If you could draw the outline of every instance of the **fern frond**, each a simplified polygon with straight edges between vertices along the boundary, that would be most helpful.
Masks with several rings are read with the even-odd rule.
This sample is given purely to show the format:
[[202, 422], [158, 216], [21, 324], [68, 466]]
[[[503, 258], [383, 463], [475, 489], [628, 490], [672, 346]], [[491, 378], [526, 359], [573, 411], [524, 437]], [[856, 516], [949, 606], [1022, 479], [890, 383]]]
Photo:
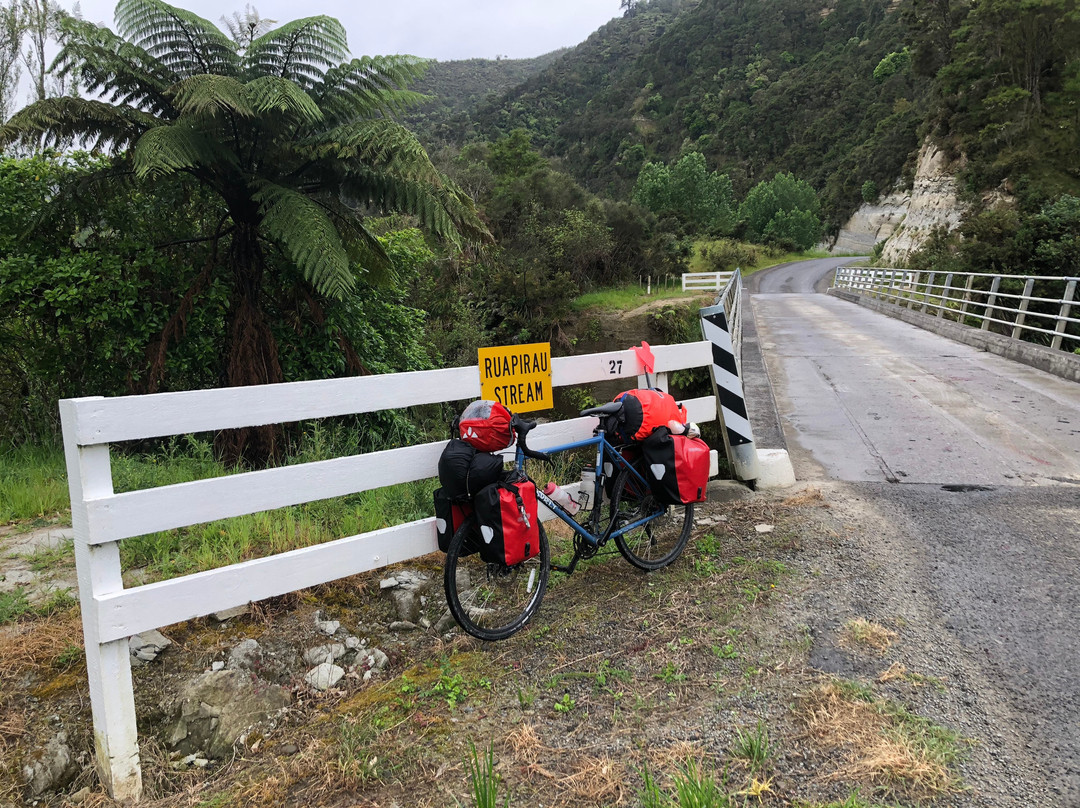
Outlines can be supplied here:
[[297, 145], [298, 149], [309, 153], [312, 157], [346, 161], [346, 171], [353, 161], [359, 161], [370, 167], [389, 172], [397, 176], [427, 181], [440, 185], [443, 178], [431, 161], [426, 151], [414, 134], [400, 124], [390, 119], [377, 118], [339, 126], [311, 136]]
[[107, 103], [68, 96], [44, 99], [20, 110], [0, 128], [0, 145], [19, 143], [36, 146], [44, 137], [44, 144], [64, 148], [74, 145], [81, 145], [92, 150], [100, 150], [110, 147], [117, 150], [125, 149], [146, 131], [158, 125], [160, 121], [150, 114], [128, 106], [115, 106]]
[[275, 76], [268, 75], [254, 79], [245, 86], [245, 94], [252, 108], [262, 115], [276, 113], [306, 125], [311, 125], [320, 122], [323, 117], [322, 111], [305, 91], [295, 82]]
[[348, 58], [347, 34], [338, 20], [327, 16], [316, 16], [287, 23], [254, 40], [245, 53], [244, 62], [247, 71], [257, 75], [270, 75], [296, 82], [307, 89], [322, 81], [326, 69]]
[[167, 68], [182, 77], [211, 73], [222, 75], [237, 75], [240, 59], [236, 51], [237, 46], [212, 23], [189, 11], [171, 6], [159, 0], [119, 0], [114, 15], [119, 34], [161, 61]]
[[324, 196], [319, 202], [325, 208], [341, 234], [343, 243], [352, 263], [364, 273], [368, 282], [379, 285], [393, 280], [393, 265], [383, 245], [364, 223], [363, 217], [355, 210], [342, 202], [337, 194]]
[[348, 255], [337, 230], [324, 209], [312, 199], [294, 190], [268, 182], [261, 182], [252, 197], [259, 204], [264, 235], [281, 245], [307, 281], [320, 293], [340, 300], [352, 287], [354, 282]]
[[208, 137], [206, 133], [189, 125], [181, 123], [154, 128], [144, 134], [135, 145], [133, 160], [136, 175], [141, 179], [147, 178], [152, 179], [186, 169], [215, 165], [235, 165], [235, 156], [229, 151], [221, 148], [216, 141]]
[[227, 112], [246, 118], [254, 118], [257, 112], [249, 102], [245, 85], [233, 77], [207, 74], [201, 74], [182, 80], [170, 90], [174, 105], [181, 114], [192, 116], [213, 116], [219, 112]]
[[52, 71], [62, 78], [71, 76], [76, 78], [85, 95], [94, 96], [101, 94], [111, 103], [138, 107], [158, 115], [167, 115], [172, 107], [165, 95], [167, 89], [177, 81], [177, 76], [143, 49], [119, 37], [108, 29], [65, 15], [61, 20], [61, 50], [52, 64]]
[[445, 178], [441, 187], [427, 182], [398, 177], [361, 166], [351, 171], [342, 185], [342, 192], [362, 203], [382, 210], [397, 210], [417, 216], [426, 228], [455, 247], [460, 247], [466, 242], [479, 244], [492, 242], [492, 237], [476, 214], [475, 207], [470, 198]]
[[428, 61], [411, 56], [363, 57], [329, 69], [320, 85], [311, 93], [331, 119], [345, 121], [371, 117], [377, 114], [398, 114], [426, 97], [421, 94], [408, 91], [407, 86], [427, 70]]

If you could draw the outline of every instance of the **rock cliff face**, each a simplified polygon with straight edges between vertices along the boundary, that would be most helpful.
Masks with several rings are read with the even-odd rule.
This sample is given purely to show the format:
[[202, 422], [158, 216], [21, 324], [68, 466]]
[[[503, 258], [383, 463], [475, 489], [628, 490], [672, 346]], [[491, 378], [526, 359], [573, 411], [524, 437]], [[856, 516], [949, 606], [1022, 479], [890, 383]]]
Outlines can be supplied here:
[[950, 163], [942, 151], [928, 141], [921, 148], [913, 188], [909, 191], [895, 190], [873, 204], [863, 204], [840, 231], [832, 251], [868, 254], [879, 241], [886, 241], [882, 256], [884, 263], [891, 266], [902, 265], [912, 253], [921, 247], [935, 228], [942, 227], [951, 230], [957, 226], [966, 208], [957, 198], [955, 174], [961, 166], [954, 162]]

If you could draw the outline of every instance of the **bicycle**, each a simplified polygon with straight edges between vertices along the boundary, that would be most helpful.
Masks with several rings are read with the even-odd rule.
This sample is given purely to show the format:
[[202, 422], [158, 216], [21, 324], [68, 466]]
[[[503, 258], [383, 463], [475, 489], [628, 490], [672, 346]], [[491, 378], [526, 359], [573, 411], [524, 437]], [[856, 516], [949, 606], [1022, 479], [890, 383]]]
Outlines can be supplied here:
[[[581, 560], [594, 557], [612, 539], [621, 554], [632, 565], [648, 572], [662, 568], [676, 560], [686, 545], [692, 528], [694, 504], [670, 506], [657, 501], [643, 475], [624, 454], [625, 448], [609, 443], [601, 424], [594, 429], [592, 438], [554, 447], [542, 453], [528, 448], [526, 436], [537, 424], [514, 415], [512, 422], [517, 435], [514, 473], [521, 479], [530, 479], [525, 471], [525, 458], [549, 462], [555, 454], [595, 446], [595, 477], [592, 491], [587, 491], [590, 507], [579, 510], [577, 518], [537, 488], [537, 500], [573, 530], [574, 554], [567, 566], [551, 565], [548, 539], [542, 523], [539, 527], [539, 554], [515, 566], [485, 562], [473, 550], [477, 528], [475, 517], [469, 517], [452, 537], [445, 556], [444, 587], [449, 610], [460, 626], [469, 634], [483, 640], [503, 640], [521, 629], [535, 615], [543, 598], [551, 570], [571, 575]], [[618, 412], [622, 404], [616, 402], [580, 411], [582, 416], [605, 416]]]

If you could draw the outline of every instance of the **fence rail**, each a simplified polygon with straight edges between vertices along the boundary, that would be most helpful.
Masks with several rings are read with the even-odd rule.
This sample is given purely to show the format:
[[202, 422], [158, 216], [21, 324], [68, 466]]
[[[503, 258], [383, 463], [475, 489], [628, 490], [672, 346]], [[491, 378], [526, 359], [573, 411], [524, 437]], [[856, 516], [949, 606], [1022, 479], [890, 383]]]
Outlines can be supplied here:
[[[121, 576], [119, 541], [146, 534], [434, 477], [444, 441], [117, 494], [113, 490], [110, 443], [310, 419], [477, 398], [480, 394], [479, 368], [467, 367], [357, 378], [126, 397], [69, 399], [60, 402], [75, 538], [75, 547], [98, 767], [104, 784], [117, 800], [139, 799], [142, 787], [128, 637], [141, 632], [428, 554], [438, 549], [433, 517], [187, 576], [126, 589]], [[552, 360], [552, 385], [558, 387], [636, 376], [638, 387], [646, 384], [635, 352], [626, 350]], [[657, 385], [666, 389], [668, 372], [712, 365], [714, 351], [708, 341], [653, 347]], [[540, 425], [530, 435], [530, 446], [538, 450], [591, 436], [596, 418], [578, 418]], [[684, 400], [690, 419], [701, 422], [718, 417], [715, 396]]]
[[686, 273], [682, 274], [682, 291], [703, 290], [710, 290], [721, 291], [734, 273], [729, 271], [724, 272]]
[[944, 319], [953, 320], [969, 326], [1006, 335], [1012, 338], [1048, 346], [1052, 349], [1071, 351], [1080, 347], [1080, 318], [1071, 316], [1074, 306], [1080, 306], [1076, 298], [1077, 278], [997, 274], [932, 272], [897, 269], [847, 266], [836, 269], [834, 288], [846, 289]]

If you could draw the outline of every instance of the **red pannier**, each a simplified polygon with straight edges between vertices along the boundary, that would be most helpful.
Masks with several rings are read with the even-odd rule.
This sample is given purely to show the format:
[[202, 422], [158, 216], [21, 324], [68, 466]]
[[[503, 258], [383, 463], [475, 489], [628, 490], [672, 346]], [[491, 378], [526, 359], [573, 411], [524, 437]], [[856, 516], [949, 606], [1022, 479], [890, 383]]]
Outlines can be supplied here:
[[[474, 509], [471, 501], [459, 499], [448, 495], [442, 487], [434, 491], [433, 496], [439, 549], [443, 552], [447, 552], [451, 540], [457, 531], [473, 513]], [[474, 546], [461, 554], [466, 555], [476, 551]], [[470, 547], [473, 542], [467, 542], [466, 547]]]
[[539, 540], [539, 519], [535, 485], [530, 480], [501, 482], [486, 487], [474, 498], [474, 504], [479, 533], [479, 552], [486, 562], [514, 566], [538, 554], [540, 549]]
[[645, 439], [657, 428], [667, 426], [670, 421], [674, 420], [685, 424], [688, 419], [686, 411], [670, 394], [662, 390], [651, 388], [630, 390], [616, 396], [614, 401], [622, 403], [622, 410], [614, 415], [609, 417], [604, 426], [606, 432], [613, 432], [618, 441], [640, 441]]
[[478, 400], [468, 406], [457, 421], [457, 428], [461, 439], [479, 451], [488, 452], [498, 452], [510, 446], [514, 441], [514, 434], [511, 424], [512, 414], [505, 406], [496, 401]]
[[645, 472], [655, 497], [665, 504], [686, 504], [704, 501], [709, 477], [710, 449], [702, 439], [672, 434], [666, 428], [652, 433], [642, 444]]

